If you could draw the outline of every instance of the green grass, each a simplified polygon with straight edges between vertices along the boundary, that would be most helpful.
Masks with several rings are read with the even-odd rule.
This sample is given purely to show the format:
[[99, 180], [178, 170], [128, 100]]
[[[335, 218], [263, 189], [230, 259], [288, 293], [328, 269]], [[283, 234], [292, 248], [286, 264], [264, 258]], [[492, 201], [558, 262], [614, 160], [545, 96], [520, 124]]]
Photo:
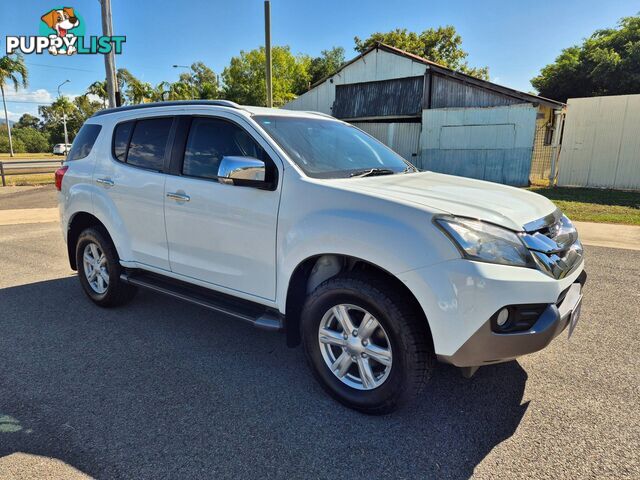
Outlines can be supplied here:
[[[17, 175], [6, 176], [6, 182], [7, 186], [30, 186], [43, 185], [54, 184], [55, 182], [54, 173], [45, 173], [43, 174]], [[0, 188], [2, 188], [1, 183], [0, 181]]]
[[14, 157], [11, 157], [9, 153], [0, 153], [0, 160], [8, 161], [22, 159], [35, 159], [33, 158], [42, 159], [55, 159], [59, 160], [63, 158], [63, 157], [59, 155], [55, 155], [50, 152], [46, 153], [18, 153], [14, 154]]
[[549, 198], [572, 220], [581, 221], [635, 225], [640, 225], [640, 192], [634, 192], [599, 189], [558, 187], [554, 188], [542, 187], [530, 187], [530, 190]]

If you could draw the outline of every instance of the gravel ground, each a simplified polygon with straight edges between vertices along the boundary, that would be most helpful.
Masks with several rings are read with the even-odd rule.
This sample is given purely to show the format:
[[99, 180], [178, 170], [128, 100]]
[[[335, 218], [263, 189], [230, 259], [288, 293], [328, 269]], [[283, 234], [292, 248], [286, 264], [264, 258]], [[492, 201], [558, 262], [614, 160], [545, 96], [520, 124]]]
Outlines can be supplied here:
[[368, 417], [346, 409], [328, 398], [307, 372], [301, 349], [287, 349], [282, 335], [266, 333], [211, 312], [143, 291], [128, 307], [102, 311], [86, 300], [68, 266], [58, 224], [0, 226], [0, 478], [172, 478], [350, 478], [355, 477], [406, 478], [640, 478], [640, 389], [640, 252], [587, 246], [589, 276], [580, 324], [570, 341], [563, 334], [546, 350], [507, 364], [481, 368], [473, 379], [465, 381], [453, 367], [441, 366], [415, 408], [384, 417]]

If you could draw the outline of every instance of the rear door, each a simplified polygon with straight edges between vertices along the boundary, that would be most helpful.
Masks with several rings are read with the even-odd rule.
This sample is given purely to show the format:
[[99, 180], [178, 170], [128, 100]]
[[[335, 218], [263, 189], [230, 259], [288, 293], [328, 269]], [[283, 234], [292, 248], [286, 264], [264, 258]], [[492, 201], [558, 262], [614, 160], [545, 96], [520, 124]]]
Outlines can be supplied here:
[[276, 281], [276, 243], [277, 217], [280, 198], [280, 187], [270, 190], [219, 183], [217, 177], [218, 166], [222, 157], [235, 155], [257, 157], [267, 164], [267, 176], [278, 177], [281, 166], [274, 163], [275, 154], [264, 140], [255, 134], [248, 122], [230, 114], [221, 113], [217, 116], [195, 116], [188, 120], [176, 135], [175, 148], [179, 149], [177, 163], [172, 166], [172, 175], [168, 175], [165, 187], [165, 217], [171, 270], [176, 273], [238, 292], [270, 300], [275, 299]]
[[120, 122], [115, 126], [112, 146], [111, 161], [99, 162], [94, 173], [94, 181], [100, 187], [106, 190], [104, 197], [97, 196], [96, 201], [107, 197], [111, 203], [108, 208], [116, 209], [113, 216], [123, 223], [118, 227], [126, 231], [123, 237], [128, 239], [133, 257], [121, 259], [161, 269], [169, 270], [169, 263], [164, 218], [164, 187], [166, 176], [162, 171], [169, 156], [174, 120], [174, 116], [156, 116]]

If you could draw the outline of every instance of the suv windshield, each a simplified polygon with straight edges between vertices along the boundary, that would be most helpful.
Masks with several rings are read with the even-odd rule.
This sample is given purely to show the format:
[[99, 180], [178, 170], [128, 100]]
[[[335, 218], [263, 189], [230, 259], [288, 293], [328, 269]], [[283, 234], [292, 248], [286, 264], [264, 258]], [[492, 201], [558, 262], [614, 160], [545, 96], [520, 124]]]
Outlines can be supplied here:
[[372, 137], [352, 126], [328, 119], [323, 119], [277, 116], [254, 116], [253, 118], [278, 144], [301, 169], [310, 177], [323, 178], [335, 178], [414, 172], [418, 170], [397, 154]]

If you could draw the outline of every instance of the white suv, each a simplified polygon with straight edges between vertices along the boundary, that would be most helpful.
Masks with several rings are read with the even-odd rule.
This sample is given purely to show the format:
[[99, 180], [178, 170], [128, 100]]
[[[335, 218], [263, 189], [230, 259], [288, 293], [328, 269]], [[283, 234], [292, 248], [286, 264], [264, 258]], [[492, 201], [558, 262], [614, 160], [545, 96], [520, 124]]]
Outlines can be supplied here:
[[140, 286], [206, 307], [268, 330], [284, 330], [289, 347], [303, 343], [310, 368], [328, 393], [348, 406], [369, 413], [387, 413], [414, 397], [428, 381], [437, 360], [461, 367], [468, 377], [480, 366], [505, 361], [542, 349], [568, 326], [570, 335], [579, 315], [584, 282], [583, 251], [572, 223], [548, 200], [531, 192], [492, 183], [420, 171], [376, 140], [355, 127], [322, 114], [240, 106], [223, 100], [148, 104], [101, 111], [87, 121], [76, 138], [66, 163], [56, 174], [62, 227], [72, 268], [78, 270], [83, 291], [99, 306], [110, 307], [128, 302]]

